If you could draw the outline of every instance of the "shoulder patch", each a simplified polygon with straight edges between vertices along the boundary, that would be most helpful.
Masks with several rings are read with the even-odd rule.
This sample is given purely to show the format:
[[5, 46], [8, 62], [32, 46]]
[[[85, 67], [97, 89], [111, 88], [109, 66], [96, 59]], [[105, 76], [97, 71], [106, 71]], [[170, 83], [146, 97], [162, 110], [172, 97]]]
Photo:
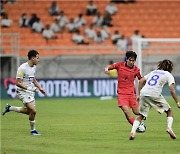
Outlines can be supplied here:
[[24, 73], [22, 71], [18, 71], [17, 75], [20, 77], [23, 77]]

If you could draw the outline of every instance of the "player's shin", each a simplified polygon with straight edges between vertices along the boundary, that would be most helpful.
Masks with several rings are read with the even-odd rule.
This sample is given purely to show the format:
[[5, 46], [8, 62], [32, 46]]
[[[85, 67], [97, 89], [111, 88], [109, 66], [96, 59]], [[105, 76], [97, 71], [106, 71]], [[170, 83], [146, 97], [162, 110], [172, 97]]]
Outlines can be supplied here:
[[134, 135], [140, 123], [140, 121], [136, 120], [135, 120], [132, 127], [131, 133], [134, 133]]
[[28, 121], [30, 122], [30, 126], [31, 130], [35, 130], [35, 120], [33, 121]]

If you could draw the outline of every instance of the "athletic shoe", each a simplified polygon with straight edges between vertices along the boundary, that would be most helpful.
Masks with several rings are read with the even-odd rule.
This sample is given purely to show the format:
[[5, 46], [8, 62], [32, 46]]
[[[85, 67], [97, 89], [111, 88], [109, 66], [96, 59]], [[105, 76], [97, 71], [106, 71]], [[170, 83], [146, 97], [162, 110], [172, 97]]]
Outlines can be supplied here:
[[11, 110], [8, 109], [12, 106], [8, 104], [7, 103], [2, 113], [2, 115], [4, 115]]
[[37, 136], [38, 135], [42, 135], [38, 133], [37, 130], [32, 130], [31, 133], [31, 135]]
[[130, 135], [129, 141], [130, 140], [134, 140], [135, 138], [135, 133], [131, 132]]
[[166, 131], [170, 136], [172, 139], [176, 139], [176, 136], [172, 129], [168, 128], [167, 127]]

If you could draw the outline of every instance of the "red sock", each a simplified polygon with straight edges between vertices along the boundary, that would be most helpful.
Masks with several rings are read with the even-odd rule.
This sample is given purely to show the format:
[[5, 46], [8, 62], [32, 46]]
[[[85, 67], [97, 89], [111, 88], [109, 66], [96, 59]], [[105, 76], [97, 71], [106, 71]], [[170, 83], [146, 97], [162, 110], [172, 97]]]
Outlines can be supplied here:
[[129, 119], [128, 121], [132, 126], [133, 124], [135, 119], [133, 117]]

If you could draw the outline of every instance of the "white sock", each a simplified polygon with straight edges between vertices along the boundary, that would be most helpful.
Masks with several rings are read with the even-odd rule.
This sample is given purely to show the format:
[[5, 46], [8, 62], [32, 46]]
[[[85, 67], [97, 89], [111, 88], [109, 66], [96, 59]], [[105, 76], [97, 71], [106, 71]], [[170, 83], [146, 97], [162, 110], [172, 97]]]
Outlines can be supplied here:
[[140, 123], [138, 120], [135, 120], [132, 127], [131, 133], [135, 133]]
[[20, 113], [20, 111], [22, 107], [11, 106], [9, 109], [10, 111], [14, 111]]
[[31, 130], [35, 130], [35, 120], [33, 121], [29, 121], [30, 123]]
[[171, 129], [172, 127], [173, 121], [173, 117], [167, 117], [167, 127]]

